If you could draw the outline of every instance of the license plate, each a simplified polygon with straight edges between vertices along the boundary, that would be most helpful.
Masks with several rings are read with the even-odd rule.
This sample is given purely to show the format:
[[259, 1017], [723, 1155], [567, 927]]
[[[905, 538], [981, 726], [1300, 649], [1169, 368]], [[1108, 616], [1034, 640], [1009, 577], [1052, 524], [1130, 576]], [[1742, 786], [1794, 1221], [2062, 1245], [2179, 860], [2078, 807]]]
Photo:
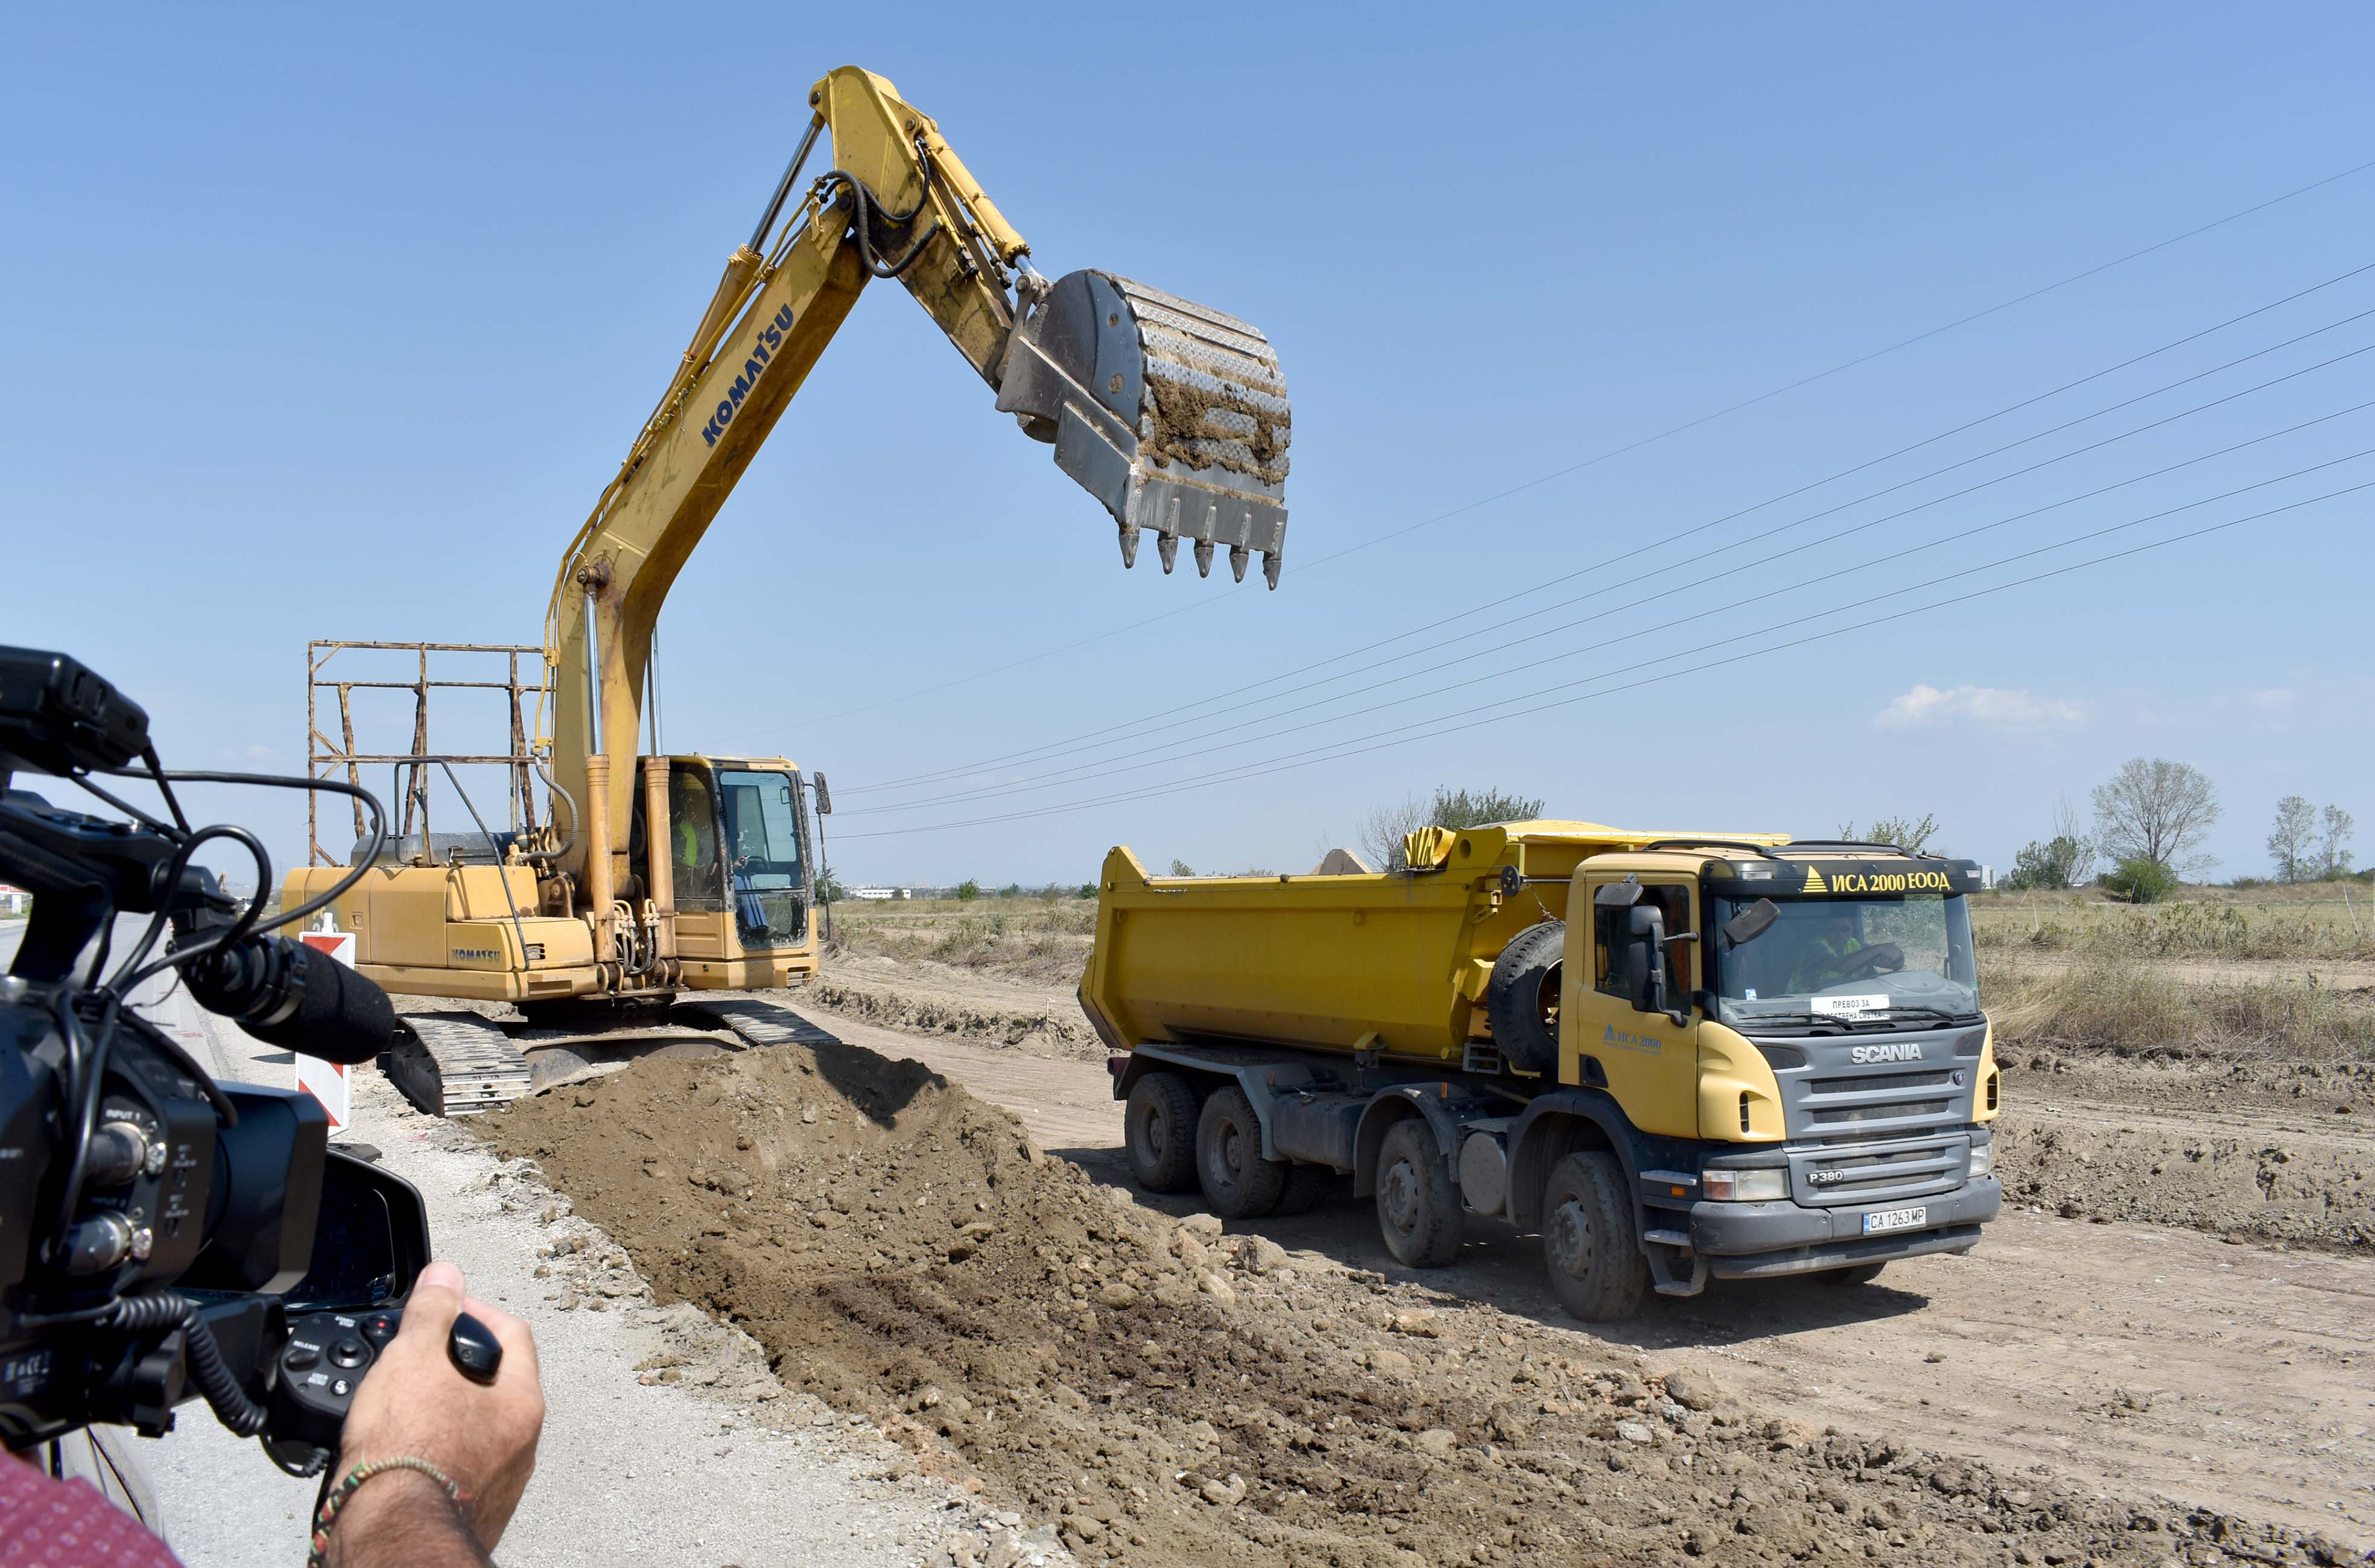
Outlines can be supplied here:
[[1899, 1208], [1867, 1212], [1862, 1218], [1862, 1233], [1869, 1234], [1918, 1228], [1926, 1224], [1926, 1206], [1914, 1206]]

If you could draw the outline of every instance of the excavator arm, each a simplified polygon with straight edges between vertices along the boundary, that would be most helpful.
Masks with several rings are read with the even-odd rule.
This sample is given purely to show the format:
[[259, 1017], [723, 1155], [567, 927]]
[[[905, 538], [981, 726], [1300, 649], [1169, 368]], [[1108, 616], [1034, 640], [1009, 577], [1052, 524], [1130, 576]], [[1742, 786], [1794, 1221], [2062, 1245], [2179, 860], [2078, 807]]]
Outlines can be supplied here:
[[[1223, 546], [1239, 580], [1257, 551], [1274, 588], [1282, 555], [1290, 415], [1284, 383], [1265, 337], [1246, 323], [1101, 271], [1077, 271], [1051, 284], [1030, 267], [1028, 248], [927, 116], [904, 102], [885, 78], [845, 66], [815, 84], [809, 129], [748, 244], [737, 249], [663, 396], [569, 549], [555, 580], [546, 624], [554, 774], [583, 817], [554, 868], [578, 878], [574, 905], [607, 930], [626, 866], [627, 831], [653, 629], [673, 580], [869, 281], [894, 277], [934, 319], [1028, 435], [1054, 444], [1056, 464], [1105, 504], [1118, 526], [1125, 566], [1133, 562], [1142, 530], [1153, 530], [1166, 573], [1186, 537], [1204, 572]], [[801, 193], [798, 179], [818, 143], [828, 136], [833, 165]]]

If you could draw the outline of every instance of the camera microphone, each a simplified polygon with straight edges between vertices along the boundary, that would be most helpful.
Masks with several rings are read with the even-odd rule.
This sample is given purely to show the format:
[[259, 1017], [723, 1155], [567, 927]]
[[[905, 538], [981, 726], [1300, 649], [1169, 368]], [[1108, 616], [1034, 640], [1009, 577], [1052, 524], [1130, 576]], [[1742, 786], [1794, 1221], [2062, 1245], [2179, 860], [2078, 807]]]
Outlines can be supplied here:
[[372, 1062], [393, 1042], [397, 1025], [392, 1004], [383, 988], [348, 966], [288, 937], [249, 937], [222, 951], [207, 955], [186, 968], [185, 980], [194, 999], [209, 1010], [232, 1018], [249, 1035], [270, 1045], [337, 1063], [354, 1066]]

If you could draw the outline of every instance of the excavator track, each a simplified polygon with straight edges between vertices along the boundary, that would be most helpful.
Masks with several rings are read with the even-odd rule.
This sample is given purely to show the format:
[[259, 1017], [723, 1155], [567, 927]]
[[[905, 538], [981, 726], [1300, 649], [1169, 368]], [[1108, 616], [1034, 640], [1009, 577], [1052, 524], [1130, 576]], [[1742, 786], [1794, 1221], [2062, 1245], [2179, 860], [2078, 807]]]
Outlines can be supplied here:
[[409, 1102], [427, 1114], [453, 1118], [481, 1114], [527, 1094], [533, 1079], [526, 1055], [498, 1024], [475, 1013], [411, 1014], [402, 1019], [398, 1042], [381, 1056], [381, 1067]]
[[841, 1044], [839, 1037], [818, 1026], [786, 1006], [749, 996], [703, 997], [698, 1001], [679, 1002], [673, 1011], [678, 1015], [704, 1016], [751, 1047], [794, 1044], [809, 1046]]
[[616, 1067], [640, 1055], [741, 1050], [788, 1044], [814, 1047], [840, 1043], [839, 1038], [783, 1005], [748, 996], [723, 996], [677, 1004], [662, 1023], [624, 1028], [608, 1039], [599, 1032], [567, 1032], [522, 1026], [519, 1034], [479, 1014], [462, 1012], [408, 1015], [400, 1041], [381, 1057], [382, 1069], [412, 1104], [427, 1114], [454, 1118], [482, 1114], [542, 1089]]

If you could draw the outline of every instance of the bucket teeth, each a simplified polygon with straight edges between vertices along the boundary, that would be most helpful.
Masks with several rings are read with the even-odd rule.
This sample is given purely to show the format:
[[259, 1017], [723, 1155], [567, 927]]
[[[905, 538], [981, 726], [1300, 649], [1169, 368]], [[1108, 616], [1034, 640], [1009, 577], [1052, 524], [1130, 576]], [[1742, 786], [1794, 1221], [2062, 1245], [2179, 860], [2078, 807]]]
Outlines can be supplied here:
[[1250, 552], [1245, 546], [1233, 546], [1228, 556], [1234, 580], [1241, 584], [1244, 580], [1250, 558]]
[[1126, 570], [1134, 566], [1140, 542], [1140, 530], [1137, 526], [1124, 523], [1119, 528], [1119, 545]]
[[1171, 574], [1175, 567], [1178, 542], [1176, 535], [1164, 534], [1158, 536], [1158, 551], [1164, 574]]
[[1263, 571], [1267, 587], [1274, 591], [1279, 584], [1282, 566], [1281, 553], [1276, 551], [1265, 552]]
[[1209, 539], [1199, 539], [1194, 542], [1194, 555], [1199, 577], [1209, 577], [1214, 554], [1214, 546]]

